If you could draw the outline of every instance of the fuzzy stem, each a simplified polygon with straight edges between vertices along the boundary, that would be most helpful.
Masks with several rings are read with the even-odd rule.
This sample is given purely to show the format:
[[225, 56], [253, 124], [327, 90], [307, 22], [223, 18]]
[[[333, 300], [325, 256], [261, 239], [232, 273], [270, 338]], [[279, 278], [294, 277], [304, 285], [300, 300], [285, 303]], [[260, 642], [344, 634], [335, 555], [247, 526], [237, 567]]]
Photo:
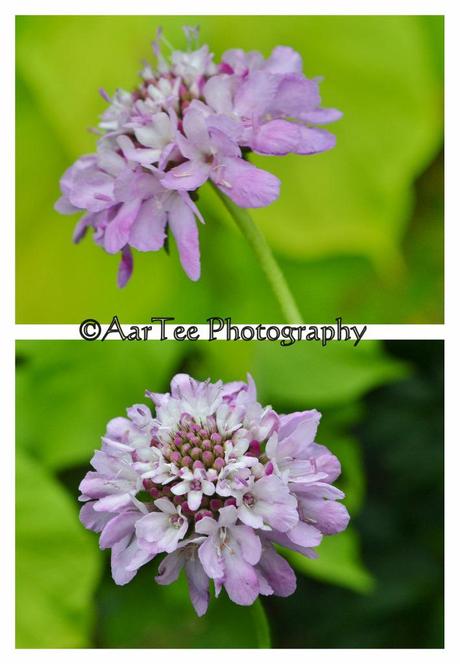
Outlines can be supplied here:
[[302, 317], [297, 306], [283, 274], [273, 255], [271, 250], [263, 234], [253, 221], [247, 209], [241, 208], [234, 203], [214, 185], [212, 186], [253, 250], [256, 255], [267, 278], [280, 307], [286, 322], [290, 324], [297, 324], [302, 323]]

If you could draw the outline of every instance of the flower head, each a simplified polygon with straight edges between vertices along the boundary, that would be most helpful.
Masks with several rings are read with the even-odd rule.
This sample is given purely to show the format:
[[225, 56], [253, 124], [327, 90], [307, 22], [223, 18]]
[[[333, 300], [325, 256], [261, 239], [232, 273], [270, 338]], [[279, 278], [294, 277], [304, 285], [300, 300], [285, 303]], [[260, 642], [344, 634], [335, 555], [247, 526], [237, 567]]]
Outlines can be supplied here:
[[[156, 67], [144, 66], [139, 84], [132, 92], [118, 89], [111, 98], [103, 89], [100, 93], [109, 106], [102, 114], [97, 131], [99, 138], [95, 153], [81, 157], [61, 177], [62, 195], [54, 207], [63, 214], [84, 213], [75, 230], [74, 239], [77, 243], [89, 228], [93, 228], [95, 240], [107, 253], [121, 253], [118, 281], [120, 288], [130, 279], [133, 267], [132, 248], [141, 251], [157, 251], [164, 247], [170, 230], [176, 241], [182, 266], [190, 279], [197, 280], [200, 275], [199, 241], [196, 220], [204, 221], [195, 202], [200, 187], [209, 180], [241, 208], [266, 207], [278, 197], [280, 183], [276, 176], [251, 164], [246, 158], [251, 151], [265, 155], [312, 154], [333, 148], [335, 141], [333, 134], [315, 127], [336, 120], [342, 115], [338, 110], [320, 108], [319, 80], [305, 78], [300, 55], [288, 47], [277, 46], [267, 60], [259, 53], [235, 49], [225, 52], [220, 62], [216, 62], [207, 45], [197, 47], [197, 29], [185, 28], [189, 48], [183, 52], [172, 48], [159, 30], [153, 45]], [[167, 57], [163, 52], [164, 43], [170, 49]]]
[[249, 375], [247, 383], [200, 382], [182, 373], [172, 379], [170, 393], [146, 393], [155, 406], [155, 414], [145, 405], [137, 404], [127, 409], [127, 418], [118, 417], [108, 423], [101, 450], [96, 451], [91, 462], [94, 469], [81, 481], [81, 521], [87, 528], [100, 533], [100, 547], [112, 549], [112, 574], [116, 583], [125, 584], [133, 578], [139, 567], [162, 555], [156, 579], [161, 585], [175, 581], [183, 567], [187, 576], [192, 602], [199, 616], [206, 612], [209, 600], [209, 583], [213, 580], [217, 595], [224, 587], [233, 602], [244, 605], [252, 604], [259, 594], [285, 596], [295, 591], [295, 575], [286, 561], [274, 548], [274, 542], [313, 558], [322, 537], [345, 530], [349, 520], [346, 508], [338, 501], [345, 495], [331, 484], [340, 473], [339, 461], [327, 448], [314, 442], [320, 415], [316, 410], [283, 415], [258, 403], [254, 382]]

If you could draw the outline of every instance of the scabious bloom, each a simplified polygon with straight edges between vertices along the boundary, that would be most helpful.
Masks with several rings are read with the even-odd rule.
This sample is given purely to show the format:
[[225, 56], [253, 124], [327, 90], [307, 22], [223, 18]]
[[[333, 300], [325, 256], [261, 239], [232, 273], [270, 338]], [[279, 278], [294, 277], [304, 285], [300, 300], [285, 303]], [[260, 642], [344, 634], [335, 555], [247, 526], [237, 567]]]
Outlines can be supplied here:
[[88, 472], [80, 485], [82, 507], [80, 517], [86, 527], [100, 534], [100, 548], [111, 548], [112, 577], [117, 584], [126, 584], [135, 576], [138, 569], [156, 557], [161, 558], [156, 579], [160, 585], [175, 582], [183, 568], [187, 578], [192, 604], [200, 617], [207, 611], [211, 579], [217, 596], [223, 587], [236, 604], [249, 605], [260, 595], [288, 596], [296, 590], [295, 573], [274, 545], [282, 545], [313, 559], [322, 537], [345, 530], [349, 520], [347, 510], [339, 501], [345, 495], [332, 484], [341, 472], [339, 460], [325, 447], [314, 441], [321, 414], [314, 410], [281, 415], [257, 402], [255, 383], [249, 375], [247, 383], [200, 382], [183, 373], [172, 378], [170, 394], [146, 393], [155, 406], [155, 414], [144, 404], [136, 404], [127, 410], [128, 418], [118, 417], [108, 423], [101, 450], [96, 451], [91, 462], [95, 471]]
[[156, 68], [146, 64], [141, 74], [141, 82], [133, 92], [118, 89], [111, 98], [103, 89], [101, 93], [108, 105], [95, 131], [99, 134], [96, 152], [79, 158], [65, 173], [60, 182], [62, 195], [54, 207], [63, 214], [84, 213], [74, 231], [74, 241], [78, 242], [89, 228], [93, 229], [95, 242], [110, 254], [121, 253], [117, 284], [122, 288], [130, 277], [133, 267], [132, 248], [144, 252], [166, 248], [169, 235], [174, 236], [183, 268], [191, 280], [198, 280], [200, 275], [200, 259], [197, 220], [204, 221], [196, 204], [199, 189], [208, 179], [241, 208], [266, 207], [278, 197], [280, 183], [277, 177], [251, 164], [246, 158], [250, 152], [267, 155], [313, 154], [330, 149], [335, 145], [335, 136], [317, 126], [337, 120], [342, 114], [337, 110], [320, 108], [319, 80], [304, 77], [300, 55], [287, 46], [277, 46], [266, 60], [259, 52], [234, 49], [225, 52], [218, 63], [206, 45], [197, 48], [192, 45], [197, 36], [194, 30], [185, 28], [190, 47], [185, 52], [171, 49], [167, 58], [159, 47], [165, 40], [160, 30], [153, 44]]

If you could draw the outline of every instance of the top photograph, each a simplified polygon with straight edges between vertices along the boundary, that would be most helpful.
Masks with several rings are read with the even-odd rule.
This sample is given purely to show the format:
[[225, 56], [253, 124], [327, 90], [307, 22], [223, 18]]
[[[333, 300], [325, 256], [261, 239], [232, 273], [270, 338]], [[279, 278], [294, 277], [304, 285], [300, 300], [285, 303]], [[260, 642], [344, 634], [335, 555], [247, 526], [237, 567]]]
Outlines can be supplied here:
[[16, 21], [16, 324], [77, 324], [90, 316], [106, 324], [116, 315], [125, 323], [149, 322], [151, 317], [168, 316], [181, 323], [203, 323], [212, 316], [230, 317], [236, 323], [328, 323], [340, 316], [345, 322], [375, 324], [439, 324], [444, 322], [444, 18], [440, 16], [60, 16], [17, 16]]

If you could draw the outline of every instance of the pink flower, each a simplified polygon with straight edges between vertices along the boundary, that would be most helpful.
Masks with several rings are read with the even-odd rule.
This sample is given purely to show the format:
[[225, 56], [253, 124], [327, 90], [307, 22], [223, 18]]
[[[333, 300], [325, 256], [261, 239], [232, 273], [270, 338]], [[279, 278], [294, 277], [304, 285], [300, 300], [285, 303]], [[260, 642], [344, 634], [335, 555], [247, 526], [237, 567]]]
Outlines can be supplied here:
[[119, 417], [110, 421], [102, 441], [102, 450], [95, 453], [91, 462], [94, 468], [81, 482], [81, 521], [89, 529], [100, 533], [100, 547], [112, 549], [112, 574], [116, 583], [123, 584], [132, 579], [139, 568], [161, 553], [167, 554], [159, 566], [157, 581], [163, 584], [173, 583], [183, 568], [187, 577], [192, 602], [199, 616], [207, 610], [209, 599], [209, 582], [213, 579], [217, 594], [224, 588], [232, 600], [240, 604], [251, 604], [259, 594], [285, 596], [295, 591], [295, 576], [288, 563], [272, 546], [276, 543], [310, 557], [316, 557], [315, 549], [324, 537], [347, 528], [349, 517], [346, 508], [339, 502], [345, 495], [332, 484], [340, 472], [340, 463], [325, 447], [314, 442], [320, 415], [316, 410], [282, 415], [258, 403], [255, 382], [248, 376], [248, 383], [199, 382], [182, 373], [172, 378], [170, 392], [165, 394], [146, 393], [155, 406], [155, 414], [144, 404], [136, 404], [127, 409], [128, 418]]
[[[201, 186], [209, 180], [241, 208], [255, 208], [269, 205], [279, 197], [280, 182], [276, 176], [251, 164], [246, 158], [250, 152], [273, 155], [284, 155], [290, 152], [306, 155], [328, 150], [335, 145], [335, 136], [315, 126], [337, 120], [342, 115], [337, 110], [320, 108], [319, 79], [307, 79], [302, 72], [300, 55], [288, 47], [277, 46], [266, 61], [259, 52], [246, 53], [237, 49], [226, 52], [220, 63], [215, 63], [207, 45], [185, 51], [173, 50], [168, 59], [161, 52], [162, 34], [159, 30], [153, 49], [157, 62], [156, 68], [146, 65], [141, 75], [141, 84], [132, 92], [119, 89], [111, 98], [103, 89], [100, 93], [109, 105], [102, 115], [97, 132], [101, 134], [96, 153], [79, 158], [64, 174], [60, 182], [62, 195], [54, 207], [62, 214], [84, 213], [74, 231], [74, 241], [78, 242], [89, 228], [93, 228], [95, 242], [109, 253], [121, 253], [117, 284], [122, 288], [130, 278], [133, 268], [133, 249], [142, 252], [158, 251], [164, 247], [169, 229], [177, 243], [181, 264], [191, 280], [200, 278], [199, 238], [195, 218], [203, 220], [195, 203]], [[186, 28], [187, 41], [196, 41], [196, 31]]]

